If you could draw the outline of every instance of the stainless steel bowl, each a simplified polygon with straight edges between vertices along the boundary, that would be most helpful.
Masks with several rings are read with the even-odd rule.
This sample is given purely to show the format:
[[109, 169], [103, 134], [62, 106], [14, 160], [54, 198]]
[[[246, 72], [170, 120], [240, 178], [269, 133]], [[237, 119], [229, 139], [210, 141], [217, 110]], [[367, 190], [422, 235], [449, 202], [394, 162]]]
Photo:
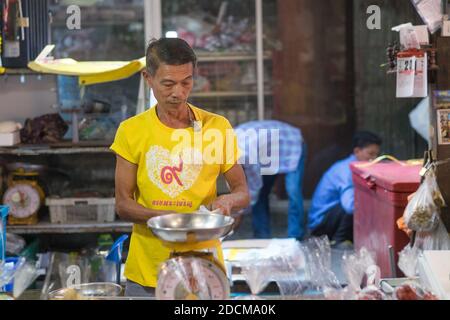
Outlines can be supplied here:
[[190, 243], [206, 241], [223, 238], [231, 232], [235, 220], [232, 217], [215, 214], [204, 214], [194, 213], [192, 214], [175, 214], [157, 217], [151, 219], [146, 223], [155, 236], [164, 241], [175, 243]]
[[73, 286], [69, 288], [65, 288], [53, 291], [48, 294], [48, 299], [53, 300], [75, 300], [94, 299], [97, 297], [114, 297], [119, 296], [122, 290], [122, 286], [112, 283], [87, 283]]

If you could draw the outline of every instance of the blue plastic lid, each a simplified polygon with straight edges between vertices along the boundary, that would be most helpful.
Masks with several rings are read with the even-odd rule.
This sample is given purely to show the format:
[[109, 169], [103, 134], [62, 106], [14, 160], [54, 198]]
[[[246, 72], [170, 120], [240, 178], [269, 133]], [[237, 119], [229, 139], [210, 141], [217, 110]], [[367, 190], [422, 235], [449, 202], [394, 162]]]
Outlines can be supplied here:
[[6, 218], [7, 214], [8, 215], [10, 207], [9, 209], [9, 206], [5, 206], [1, 205], [0, 208], [0, 214], [2, 219]]
[[128, 235], [122, 235], [122, 236], [118, 238], [112, 246], [111, 249], [106, 258], [106, 260], [111, 261], [116, 263], [116, 264], [121, 262], [122, 257], [123, 243], [128, 239]]

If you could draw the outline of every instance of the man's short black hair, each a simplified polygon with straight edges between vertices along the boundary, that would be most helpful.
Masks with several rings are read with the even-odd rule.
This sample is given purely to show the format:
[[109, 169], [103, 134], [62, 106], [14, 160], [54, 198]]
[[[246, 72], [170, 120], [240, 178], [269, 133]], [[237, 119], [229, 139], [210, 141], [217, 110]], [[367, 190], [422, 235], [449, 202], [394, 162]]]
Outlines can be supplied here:
[[353, 149], [356, 148], [360, 148], [362, 149], [370, 145], [376, 144], [375, 145], [381, 146], [382, 143], [382, 139], [377, 135], [371, 132], [367, 131], [359, 131], [354, 135], [353, 140]]
[[197, 62], [197, 58], [193, 50], [186, 41], [178, 38], [161, 38], [160, 40], [152, 39], [149, 43], [146, 52], [146, 67], [148, 72], [153, 76], [155, 75], [158, 69], [161, 64], [173, 65], [177, 66], [192, 63], [194, 68], [196, 68]]

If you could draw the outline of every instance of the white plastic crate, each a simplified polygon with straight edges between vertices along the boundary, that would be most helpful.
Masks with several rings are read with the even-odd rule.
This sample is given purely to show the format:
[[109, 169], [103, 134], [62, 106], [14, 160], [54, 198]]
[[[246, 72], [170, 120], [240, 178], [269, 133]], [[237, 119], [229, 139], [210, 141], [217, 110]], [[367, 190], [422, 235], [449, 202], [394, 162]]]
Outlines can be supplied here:
[[64, 223], [68, 224], [72, 223], [93, 222], [102, 223], [115, 221], [115, 198], [52, 198], [50, 197], [46, 199], [46, 205], [49, 206], [50, 216], [50, 223]]

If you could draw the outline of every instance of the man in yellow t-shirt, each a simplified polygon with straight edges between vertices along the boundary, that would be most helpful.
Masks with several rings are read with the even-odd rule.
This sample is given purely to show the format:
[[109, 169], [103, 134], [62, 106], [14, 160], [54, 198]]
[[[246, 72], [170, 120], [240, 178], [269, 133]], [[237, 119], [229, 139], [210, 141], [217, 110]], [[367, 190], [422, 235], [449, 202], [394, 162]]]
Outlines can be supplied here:
[[[236, 137], [228, 120], [221, 116], [207, 112], [189, 104], [187, 100], [193, 86], [193, 77], [197, 59], [192, 49], [184, 40], [163, 38], [151, 41], [146, 52], [147, 67], [143, 74], [157, 101], [156, 107], [123, 122], [118, 129], [114, 142], [111, 148], [117, 155], [115, 180], [116, 208], [117, 212], [122, 219], [134, 223], [125, 271], [127, 281], [125, 293], [128, 296], [153, 296], [160, 264], [169, 258], [170, 252], [149, 230], [146, 223], [151, 218], [172, 213], [193, 213], [203, 204], [212, 210], [220, 209], [225, 216], [249, 206], [249, 195], [244, 173], [241, 165], [237, 163], [238, 151]], [[230, 188], [230, 193], [217, 198], [216, 181], [220, 174], [223, 174]]]

